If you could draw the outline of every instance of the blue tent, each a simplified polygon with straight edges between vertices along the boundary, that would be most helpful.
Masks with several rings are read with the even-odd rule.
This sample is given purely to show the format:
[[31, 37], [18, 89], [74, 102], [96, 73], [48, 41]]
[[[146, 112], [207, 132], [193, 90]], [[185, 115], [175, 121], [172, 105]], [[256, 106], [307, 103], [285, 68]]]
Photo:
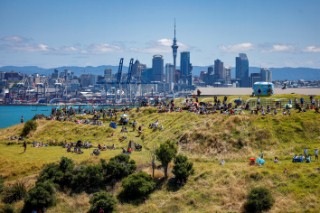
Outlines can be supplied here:
[[117, 128], [117, 124], [114, 122], [110, 122], [110, 125], [108, 125], [112, 128], [116, 129]]
[[265, 164], [265, 160], [261, 158], [257, 158], [256, 163], [260, 165], [264, 165]]

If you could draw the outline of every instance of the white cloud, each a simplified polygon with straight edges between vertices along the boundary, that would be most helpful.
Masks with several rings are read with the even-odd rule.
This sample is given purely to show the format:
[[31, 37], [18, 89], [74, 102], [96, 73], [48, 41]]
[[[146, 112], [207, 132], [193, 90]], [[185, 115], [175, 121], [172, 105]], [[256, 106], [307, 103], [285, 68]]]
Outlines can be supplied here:
[[87, 48], [88, 52], [99, 54], [100, 53], [106, 53], [118, 51], [120, 51], [123, 49], [120, 46], [108, 44], [106, 43], [102, 44], [93, 44], [91, 45]]
[[2, 41], [11, 42], [15, 42], [17, 43], [21, 42], [25, 42], [29, 40], [21, 36], [15, 35], [11, 35], [13, 36], [6, 36], [1, 38]]
[[304, 52], [316, 53], [320, 53], [320, 47], [318, 46], [310, 45], [312, 46], [307, 46], [304, 50]]
[[244, 51], [252, 50], [254, 47], [254, 45], [253, 44], [249, 42], [244, 42], [246, 43], [242, 43], [231, 45], [224, 46], [226, 45], [220, 46], [220, 48], [221, 50], [227, 52], [236, 52], [236, 53]]
[[289, 52], [295, 49], [294, 48], [294, 47], [290, 45], [282, 44], [274, 44], [272, 47], [271, 52]]

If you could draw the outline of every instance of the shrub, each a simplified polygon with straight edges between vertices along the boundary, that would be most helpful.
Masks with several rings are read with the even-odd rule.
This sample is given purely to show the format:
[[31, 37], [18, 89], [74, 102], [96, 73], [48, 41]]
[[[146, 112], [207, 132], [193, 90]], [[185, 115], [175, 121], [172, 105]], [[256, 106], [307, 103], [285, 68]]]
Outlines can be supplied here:
[[41, 172], [38, 178], [38, 182], [52, 181], [53, 183], [58, 184], [61, 188], [62, 189], [66, 187], [70, 187], [70, 185], [72, 181], [74, 164], [72, 160], [65, 157], [62, 157], [59, 164], [56, 164], [52, 163], [47, 165]]
[[177, 152], [177, 147], [175, 143], [170, 141], [166, 141], [165, 143], [161, 144], [159, 148], [156, 151], [156, 155], [158, 160], [161, 161], [162, 165], [162, 166], [164, 169], [165, 176], [167, 179], [167, 173], [168, 165], [170, 162], [175, 156]]
[[184, 184], [187, 180], [189, 176], [190, 175], [194, 173], [193, 165], [192, 162], [189, 162], [187, 157], [182, 155], [177, 155], [179, 156], [176, 156], [174, 163], [173, 171], [172, 171], [175, 176], [176, 181], [181, 183]]
[[105, 213], [112, 212], [114, 209], [116, 205], [116, 200], [113, 198], [114, 197], [106, 192], [98, 192], [92, 195], [94, 196], [90, 199], [90, 201], [91, 207], [89, 211], [89, 213], [92, 213], [99, 212], [100, 208], [104, 210]]
[[36, 130], [37, 128], [37, 124], [35, 120], [30, 120], [28, 121], [27, 121], [24, 125], [21, 135], [23, 137], [27, 136], [30, 132]]
[[11, 203], [15, 202], [24, 198], [26, 194], [27, 193], [26, 188], [23, 182], [18, 181], [12, 185], [5, 187], [2, 194], [3, 194], [3, 198], [2, 199], [4, 203]]
[[104, 178], [102, 169], [100, 165], [92, 165], [88, 166], [84, 166], [80, 167], [77, 171], [75, 171], [72, 181], [71, 187], [74, 192], [80, 192], [84, 191], [88, 193], [96, 192], [97, 191], [101, 189], [104, 185]]
[[244, 210], [245, 212], [260, 213], [260, 212], [270, 210], [273, 205], [275, 201], [270, 192], [268, 189], [262, 187], [252, 188], [248, 195], [246, 203], [244, 205]]
[[137, 199], [142, 198], [147, 196], [153, 191], [155, 187], [155, 183], [151, 177], [151, 176], [144, 172], [137, 172], [139, 173], [132, 174], [123, 180], [122, 184], [123, 188], [123, 190], [121, 193], [122, 197], [128, 199]]
[[106, 167], [107, 173], [109, 179], [114, 179], [119, 180], [131, 174], [135, 171], [136, 167], [135, 161], [134, 160], [130, 160], [130, 156], [125, 154], [120, 154], [110, 159], [110, 160]]
[[25, 204], [23, 209], [22, 212], [30, 212], [33, 210], [38, 210], [42, 211], [45, 208], [55, 205], [56, 199], [55, 191], [53, 186], [52, 183], [48, 182], [45, 182], [41, 183], [37, 183], [35, 187], [30, 190], [27, 195], [25, 200]]
[[14, 213], [15, 212], [14, 208], [11, 204], [8, 204], [4, 205], [4, 206], [1, 210], [0, 208], [0, 213]]

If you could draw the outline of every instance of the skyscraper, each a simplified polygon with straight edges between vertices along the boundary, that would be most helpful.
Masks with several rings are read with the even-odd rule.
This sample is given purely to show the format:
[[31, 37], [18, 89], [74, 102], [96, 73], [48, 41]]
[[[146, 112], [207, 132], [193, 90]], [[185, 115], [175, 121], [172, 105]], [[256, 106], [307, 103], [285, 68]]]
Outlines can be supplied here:
[[[171, 47], [172, 47], [173, 54], [173, 58], [174, 74], [176, 71], [176, 60], [178, 45], [177, 46], [176, 31], [176, 24], [174, 20], [174, 34], [173, 43]], [[178, 82], [179, 79], [175, 79], [174, 82]]]
[[167, 84], [168, 82], [169, 88], [167, 88], [171, 91], [173, 89], [174, 81], [174, 66], [172, 64], [168, 63], [165, 66], [165, 70], [166, 76], [165, 74], [166, 82]]
[[164, 63], [163, 56], [161, 55], [154, 55], [152, 61], [152, 80], [154, 81], [158, 81], [162, 82], [164, 78], [163, 77], [163, 73]]
[[192, 64], [190, 62], [190, 52], [181, 52], [180, 63], [180, 67], [181, 77], [182, 83], [184, 83], [188, 85], [192, 85]]
[[214, 62], [214, 75], [217, 76], [217, 79], [214, 80], [223, 79], [225, 78], [224, 73], [224, 64], [221, 60], [217, 59]]
[[239, 55], [240, 56], [236, 57], [236, 80], [237, 78], [240, 82], [240, 87], [249, 87], [249, 62], [246, 54], [244, 53], [239, 53]]
[[260, 69], [261, 81], [269, 82], [272, 82], [272, 74], [270, 70], [266, 68], [262, 68]]

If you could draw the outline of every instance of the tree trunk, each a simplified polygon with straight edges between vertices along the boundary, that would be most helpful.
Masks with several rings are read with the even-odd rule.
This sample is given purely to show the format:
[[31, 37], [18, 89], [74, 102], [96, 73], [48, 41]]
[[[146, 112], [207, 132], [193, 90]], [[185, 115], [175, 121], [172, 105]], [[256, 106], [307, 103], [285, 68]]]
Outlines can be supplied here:
[[167, 173], [168, 165], [164, 165], [164, 169], [165, 179], [169, 178], [168, 177]]

